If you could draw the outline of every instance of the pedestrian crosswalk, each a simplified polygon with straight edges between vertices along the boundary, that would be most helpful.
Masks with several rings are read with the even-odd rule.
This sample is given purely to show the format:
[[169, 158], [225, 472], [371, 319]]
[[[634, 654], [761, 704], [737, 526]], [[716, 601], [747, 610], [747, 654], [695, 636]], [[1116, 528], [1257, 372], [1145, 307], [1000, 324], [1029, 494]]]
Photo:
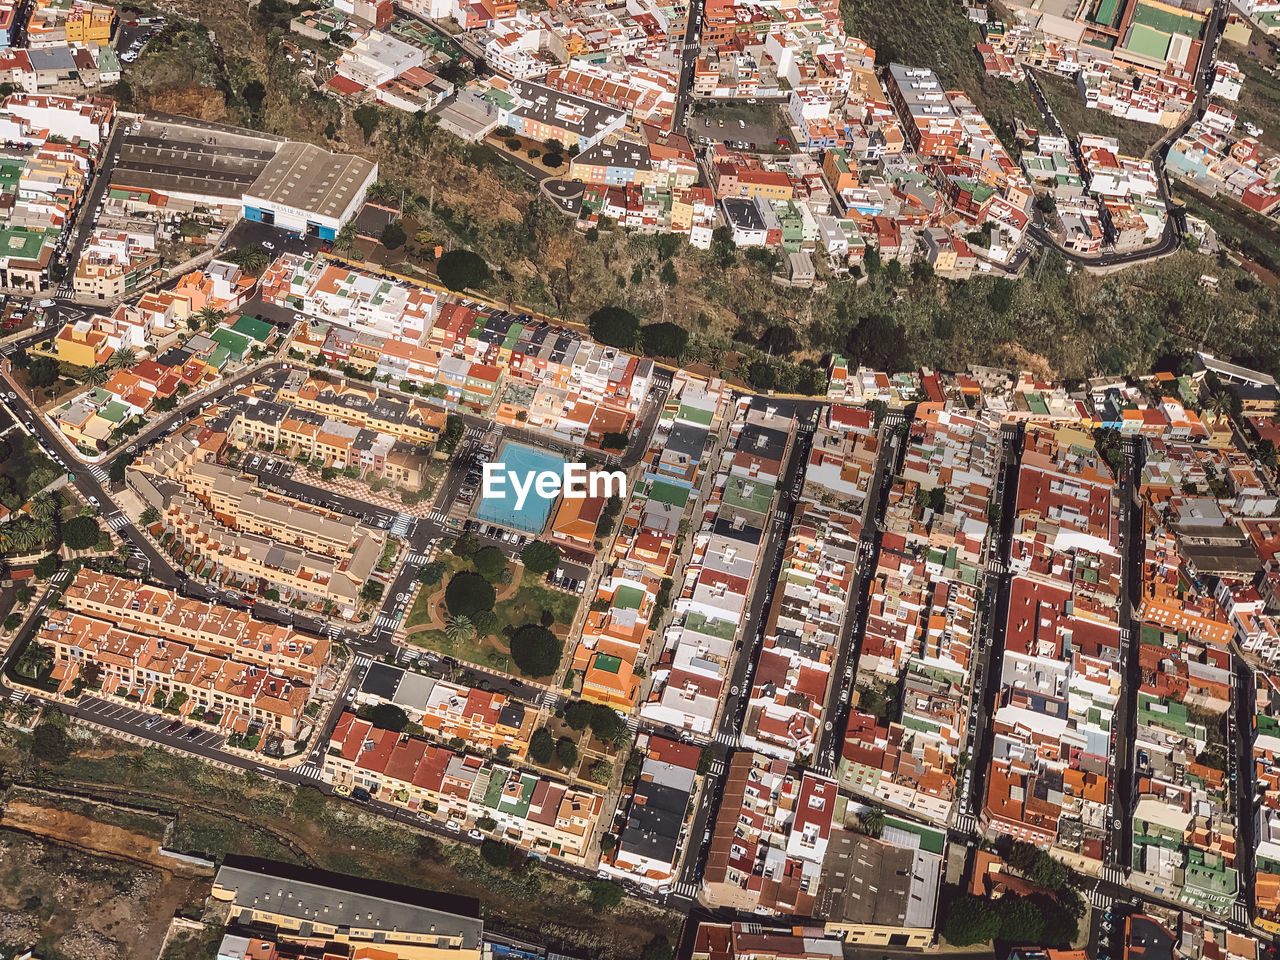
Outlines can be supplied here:
[[625, 718], [625, 723], [628, 729], [632, 734], [636, 734], [638, 732], [640, 723], [639, 718], [633, 715], [630, 715]]
[[1112, 898], [1103, 893], [1096, 886], [1086, 891], [1086, 896], [1091, 905], [1096, 908], [1106, 908], [1111, 906], [1114, 901]]
[[1246, 926], [1250, 925], [1250, 920], [1249, 911], [1246, 903], [1241, 900], [1237, 900], [1232, 905], [1231, 917], [1234, 922]]
[[1103, 878], [1109, 882], [1122, 885], [1125, 883], [1125, 875], [1123, 869], [1117, 865], [1107, 864], [1103, 868]]
[[98, 465], [94, 465], [89, 467], [89, 470], [92, 476], [100, 482], [104, 482], [109, 479], [109, 475], [106, 469]]
[[396, 520], [390, 529], [391, 536], [404, 537], [408, 532], [413, 522], [414, 518], [410, 515], [403, 513], [399, 513]]
[[999, 574], [1004, 572], [1005, 568], [1003, 561], [1000, 558], [995, 557], [988, 559], [987, 568], [988, 572]]
[[736, 734], [721, 730], [716, 733], [715, 738], [715, 742], [727, 746], [737, 746], [738, 742], [738, 738]]
[[673, 892], [676, 896], [687, 899], [693, 899], [697, 892], [697, 888], [695, 884], [684, 882], [680, 882], [673, 885]]
[[412, 567], [420, 567], [429, 562], [426, 554], [411, 553], [406, 559], [406, 565]]
[[723, 759], [717, 756], [713, 761], [709, 769], [709, 774], [713, 777], [718, 777], [725, 771], [725, 765]]
[[108, 518], [107, 523], [112, 530], [119, 531], [130, 525], [128, 518], [121, 514], [117, 514]]
[[319, 762], [313, 761], [296, 768], [295, 772], [301, 777], [318, 780], [322, 780], [322, 774]]
[[960, 813], [956, 818], [955, 829], [959, 832], [968, 835], [976, 835], [978, 832], [976, 819], [973, 815], [966, 813]]
[[473, 426], [469, 426], [465, 432], [465, 439], [478, 439], [484, 436], [485, 431], [481, 428]]
[[428, 518], [431, 521], [435, 523], [444, 524], [448, 522], [448, 515], [445, 511], [434, 510], [429, 513]]
[[392, 615], [386, 614], [380, 614], [375, 619], [375, 626], [381, 628], [393, 628], [399, 623], [398, 618]]
[[545, 690], [540, 699], [540, 705], [549, 710], [555, 710], [559, 705], [561, 698], [557, 693], [551, 690]]

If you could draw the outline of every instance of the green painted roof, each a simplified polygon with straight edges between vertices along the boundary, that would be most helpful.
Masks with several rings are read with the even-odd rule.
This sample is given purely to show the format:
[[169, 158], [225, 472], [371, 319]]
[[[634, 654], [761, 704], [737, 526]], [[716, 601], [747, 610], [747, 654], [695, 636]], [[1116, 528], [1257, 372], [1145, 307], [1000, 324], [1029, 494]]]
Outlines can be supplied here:
[[1200, 36], [1202, 24], [1198, 19], [1184, 14], [1139, 2], [1135, 7], [1131, 23], [1144, 25], [1165, 33], [1180, 33], [1195, 38]]
[[274, 325], [247, 315], [241, 315], [239, 319], [232, 325], [231, 330], [262, 343], [268, 342], [275, 331]]
[[17, 259], [38, 260], [42, 248], [47, 241], [52, 242], [58, 234], [56, 230], [45, 231], [16, 226], [0, 229], [0, 257]]
[[225, 348], [231, 356], [240, 359], [250, 348], [249, 338], [228, 328], [221, 327], [210, 334], [211, 338]]
[[661, 480], [655, 480], [650, 487], [648, 493], [648, 499], [672, 506], [683, 508], [687, 502], [690, 492], [687, 488]]
[[1170, 35], [1142, 24], [1135, 23], [1132, 27], [1125, 48], [1136, 53], [1155, 59], [1165, 59], [1170, 43]]
[[131, 416], [129, 408], [119, 401], [113, 400], [98, 411], [98, 416], [113, 423], [119, 425]]
[[619, 674], [622, 661], [620, 658], [612, 655], [600, 654], [596, 658], [594, 664], [596, 668], [604, 672], [615, 674]]
[[622, 586], [616, 590], [613, 603], [615, 608], [629, 610], [639, 610], [643, 601], [644, 593], [641, 589], [631, 586]]
[[713, 420], [714, 410], [688, 406], [681, 403], [679, 408], [678, 417], [703, 426], [709, 426]]

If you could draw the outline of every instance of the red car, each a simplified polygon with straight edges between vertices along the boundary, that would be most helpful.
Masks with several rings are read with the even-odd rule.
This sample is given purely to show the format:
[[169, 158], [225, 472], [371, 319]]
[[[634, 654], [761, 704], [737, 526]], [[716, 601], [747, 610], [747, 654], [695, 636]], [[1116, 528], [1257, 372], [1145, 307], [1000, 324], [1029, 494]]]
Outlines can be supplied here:
[[784, 147], [784, 148], [789, 146], [789, 140], [786, 138], [777, 138], [776, 144], [780, 147]]

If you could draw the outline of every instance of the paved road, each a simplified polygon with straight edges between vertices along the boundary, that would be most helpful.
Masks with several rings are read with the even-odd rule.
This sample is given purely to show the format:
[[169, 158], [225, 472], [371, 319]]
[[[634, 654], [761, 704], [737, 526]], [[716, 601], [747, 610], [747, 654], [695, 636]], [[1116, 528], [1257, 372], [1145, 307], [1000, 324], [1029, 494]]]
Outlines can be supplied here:
[[981, 811], [985, 794], [985, 776], [992, 758], [992, 743], [988, 735], [999, 694], [1010, 590], [1012, 578], [1005, 565], [1010, 552], [1017, 497], [1018, 474], [1023, 435], [1021, 425], [1002, 427], [1001, 436], [1003, 444], [1000, 475], [997, 479], [995, 499], [1002, 507], [996, 538], [989, 548], [985, 595], [986, 610], [979, 639], [979, 649], [974, 668], [969, 733], [965, 748], [970, 756], [970, 787], [961, 797], [962, 808], [976, 816]]
[[679, 131], [685, 128], [686, 116], [692, 94], [694, 68], [699, 54], [701, 31], [706, 0], [692, 0], [689, 10], [688, 21], [683, 45], [680, 49], [681, 67], [675, 106], [673, 113], [673, 130]]

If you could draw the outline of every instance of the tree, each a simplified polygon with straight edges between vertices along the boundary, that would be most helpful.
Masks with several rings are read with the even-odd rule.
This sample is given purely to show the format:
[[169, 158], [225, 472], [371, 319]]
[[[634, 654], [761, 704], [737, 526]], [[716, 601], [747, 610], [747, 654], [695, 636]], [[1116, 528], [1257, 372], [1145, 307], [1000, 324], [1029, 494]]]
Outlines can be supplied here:
[[266, 92], [265, 85], [260, 81], [255, 79], [248, 82], [241, 91], [241, 96], [252, 112], [257, 113], [261, 111]]
[[150, 506], [143, 510], [139, 517], [140, 521], [144, 527], [150, 527], [160, 522], [161, 518], [160, 512], [154, 506]]
[[551, 152], [542, 157], [542, 161], [545, 166], [555, 169], [563, 165], [564, 161], [564, 157], [562, 153]]
[[639, 320], [629, 311], [620, 307], [602, 307], [591, 314], [588, 320], [588, 326], [593, 338], [602, 343], [624, 349], [630, 349], [635, 345], [639, 332]]
[[374, 579], [370, 579], [363, 586], [360, 593], [360, 598], [364, 603], [374, 604], [380, 601], [385, 591], [385, 584], [381, 581]]
[[22, 623], [22, 616], [16, 612], [8, 614], [3, 623], [3, 628], [6, 633], [11, 633], [17, 629]]
[[733, 265], [737, 259], [736, 244], [733, 238], [733, 230], [727, 226], [718, 226], [713, 231], [710, 252], [712, 258], [716, 265], [722, 268], [727, 268]]
[[563, 649], [562, 641], [548, 629], [536, 624], [528, 624], [516, 630], [512, 637], [510, 646], [512, 658], [521, 671], [529, 676], [536, 677], [550, 676], [556, 672], [559, 666]]
[[530, 758], [539, 765], [546, 766], [550, 761], [555, 752], [556, 745], [554, 736], [544, 727], [535, 732], [530, 742], [529, 753]]
[[877, 807], [869, 806], [860, 814], [860, 822], [865, 833], [870, 836], [878, 838], [882, 834], [885, 823], [885, 815], [883, 810]]
[[110, 379], [111, 374], [105, 364], [96, 364], [86, 369], [80, 380], [87, 386], [93, 387], [100, 386]]
[[492, 866], [499, 868], [504, 868], [510, 866], [511, 848], [500, 842], [490, 839], [486, 839], [482, 841], [480, 849], [483, 859]]
[[576, 769], [579, 757], [577, 747], [571, 738], [566, 737], [560, 739], [556, 745], [556, 755], [558, 760], [565, 769], [569, 771]]
[[392, 703], [382, 702], [371, 708], [368, 712], [367, 718], [375, 727], [396, 732], [403, 732], [409, 723], [409, 717], [403, 709]]
[[401, 220], [392, 220], [383, 230], [380, 236], [380, 243], [389, 250], [394, 250], [403, 246], [407, 238]]
[[501, 620], [493, 610], [479, 610], [471, 619], [478, 637], [486, 637], [496, 634], [501, 627]]
[[673, 263], [669, 260], [663, 262], [662, 266], [659, 273], [659, 278], [662, 283], [668, 286], [675, 286], [678, 282], [678, 275]]
[[482, 289], [491, 279], [490, 269], [482, 257], [471, 251], [459, 249], [445, 252], [437, 263], [436, 270], [442, 284], [452, 291], [459, 292], [471, 288]]
[[34, 756], [46, 763], [56, 766], [66, 763], [71, 757], [72, 745], [66, 732], [61, 726], [47, 720], [37, 727], [33, 736], [32, 748]]
[[619, 906], [623, 899], [623, 891], [619, 885], [611, 881], [598, 879], [586, 881], [585, 886], [588, 892], [590, 906], [597, 912], [603, 912], [612, 910]]
[[34, 387], [46, 387], [52, 385], [57, 379], [60, 374], [60, 367], [56, 360], [47, 356], [38, 356], [30, 361], [27, 372], [29, 384]]
[[466, 616], [459, 615], [450, 617], [446, 623], [445, 636], [450, 644], [456, 645], [468, 642], [476, 636], [477, 630], [471, 619]]
[[493, 546], [487, 546], [476, 552], [472, 559], [478, 573], [491, 583], [495, 581], [503, 570], [506, 569], [506, 558], [501, 550]]
[[62, 500], [55, 492], [44, 490], [32, 496], [30, 502], [30, 512], [32, 517], [39, 519], [48, 519], [56, 516], [62, 505]]
[[665, 936], [659, 935], [646, 945], [642, 954], [642, 960], [673, 960], [673, 949], [671, 944]]
[[132, 369], [138, 362], [135, 352], [131, 348], [123, 347], [114, 350], [107, 362], [107, 366], [111, 371]]
[[376, 107], [369, 104], [365, 104], [356, 108], [353, 112], [353, 118], [361, 130], [366, 144], [370, 140], [380, 123], [380, 114]]
[[194, 314], [189, 321], [192, 330], [202, 329], [208, 331], [216, 329], [226, 318], [226, 314], [212, 305], [207, 305]]
[[109, 477], [112, 483], [119, 484], [124, 482], [127, 469], [134, 459], [134, 455], [126, 453], [118, 456], [112, 460], [109, 469]]
[[994, 284], [987, 298], [988, 305], [998, 314], [1007, 314], [1012, 307], [1015, 293], [1015, 285], [1010, 279], [1001, 277], [995, 280]]
[[252, 244], [222, 255], [222, 259], [235, 263], [241, 267], [246, 273], [259, 274], [266, 266], [269, 261], [266, 251], [259, 244]]
[[93, 517], [79, 516], [71, 519], [64, 524], [62, 530], [63, 541], [67, 547], [73, 550], [87, 550], [96, 547], [102, 533], [101, 529], [97, 521]]
[[455, 449], [463, 434], [464, 424], [461, 417], [451, 413], [446, 420], [446, 426], [438, 441], [438, 448], [445, 453], [450, 453]]
[[664, 321], [645, 325], [640, 328], [640, 337], [644, 352], [652, 356], [680, 359], [687, 347], [689, 338], [688, 331], [674, 323]]
[[339, 250], [348, 251], [353, 248], [357, 236], [356, 225], [354, 221], [349, 221], [340, 228], [335, 237], [333, 244], [333, 248], [335, 251]]
[[470, 572], [462, 572], [453, 576], [446, 587], [445, 596], [446, 606], [451, 616], [460, 616], [471, 617], [482, 610], [492, 610], [496, 596], [493, 586], [480, 575]]
[[479, 543], [470, 533], [464, 533], [455, 539], [450, 549], [453, 554], [458, 557], [464, 559], [471, 559], [480, 548]]
[[996, 907], [992, 901], [965, 893], [953, 900], [942, 927], [942, 935], [951, 946], [966, 946], [993, 941], [1001, 932], [1001, 919]]
[[602, 436], [601, 441], [601, 449], [622, 452], [626, 450], [630, 443], [631, 435], [627, 433], [623, 432], [606, 431]]
[[572, 729], [580, 731], [587, 729], [590, 725], [593, 711], [591, 703], [583, 700], [574, 700], [564, 709], [564, 719], [567, 725]]
[[521, 561], [528, 572], [535, 574], [544, 574], [555, 568], [559, 562], [561, 556], [558, 548], [543, 541], [533, 541], [522, 549], [520, 556]]
[[423, 566], [419, 571], [417, 575], [418, 582], [426, 586], [432, 586], [441, 582], [447, 570], [446, 565], [440, 561], [431, 561]]
[[34, 574], [37, 579], [42, 580], [47, 579], [53, 575], [57, 570], [59, 565], [59, 560], [56, 554], [50, 553], [40, 558], [34, 567]]

